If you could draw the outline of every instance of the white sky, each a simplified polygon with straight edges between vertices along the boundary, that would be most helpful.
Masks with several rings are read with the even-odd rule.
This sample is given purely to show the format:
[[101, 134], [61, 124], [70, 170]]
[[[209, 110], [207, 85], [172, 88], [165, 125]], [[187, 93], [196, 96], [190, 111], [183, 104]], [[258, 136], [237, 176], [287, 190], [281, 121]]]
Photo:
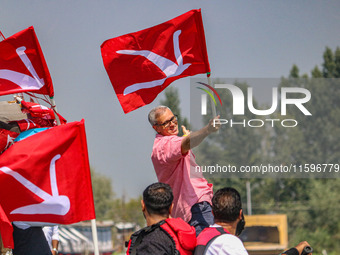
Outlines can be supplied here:
[[[145, 187], [156, 180], [150, 157], [154, 137], [154, 133], [147, 121], [147, 113], [164, 98], [163, 93], [151, 104], [125, 115], [117, 99], [103, 65], [99, 46], [106, 40], [124, 34], [137, 31], [166, 21], [192, 9], [201, 8], [205, 30], [209, 59], [213, 77], [266, 78], [276, 78], [287, 76], [294, 63], [300, 68], [300, 74], [309, 73], [317, 64], [320, 68], [322, 61], [322, 55], [327, 45], [333, 50], [340, 45], [340, 1], [293, 0], [277, 1], [185, 0], [99, 0], [95, 1], [83, 0], [20, 0], [0, 0], [0, 29], [6, 37], [33, 25], [45, 56], [53, 80], [58, 111], [70, 122], [85, 119], [91, 167], [112, 180], [114, 192], [120, 197], [124, 192], [129, 197], [137, 197]], [[182, 113], [189, 117], [189, 92], [190, 78], [185, 78], [173, 83], [180, 91]]]

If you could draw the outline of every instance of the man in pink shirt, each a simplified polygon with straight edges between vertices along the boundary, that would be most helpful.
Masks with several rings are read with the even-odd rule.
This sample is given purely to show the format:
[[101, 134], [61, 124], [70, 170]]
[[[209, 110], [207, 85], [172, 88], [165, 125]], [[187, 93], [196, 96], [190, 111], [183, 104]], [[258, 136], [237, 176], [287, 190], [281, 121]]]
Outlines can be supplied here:
[[197, 236], [205, 227], [209, 227], [214, 221], [211, 209], [211, 199], [213, 195], [212, 184], [209, 184], [200, 171], [197, 171], [197, 165], [193, 154], [191, 148], [198, 146], [208, 135], [218, 130], [220, 125], [211, 120], [208, 125], [199, 130], [194, 132], [190, 132], [182, 125], [184, 136], [178, 137], [178, 125], [177, 118], [167, 106], [158, 106], [150, 111], [148, 118], [150, 123], [157, 133], [154, 143], [151, 158], [154, 166], [158, 181], [169, 184], [173, 190], [174, 198], [174, 207], [172, 213], [172, 217], [180, 217], [191, 225], [195, 227]]

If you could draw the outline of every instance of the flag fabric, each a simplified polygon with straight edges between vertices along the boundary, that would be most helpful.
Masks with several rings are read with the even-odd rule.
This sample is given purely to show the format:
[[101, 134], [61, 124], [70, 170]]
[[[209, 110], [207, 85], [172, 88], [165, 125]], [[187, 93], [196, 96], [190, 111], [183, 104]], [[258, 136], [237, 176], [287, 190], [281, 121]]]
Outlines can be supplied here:
[[30, 91], [35, 93], [48, 95], [53, 98], [54, 92], [51, 77], [39, 43], [33, 27], [30, 27], [0, 42], [0, 96], [4, 95]]
[[13, 233], [13, 227], [10, 221], [9, 221], [0, 204], [0, 230], [3, 247], [6, 248], [12, 249], [14, 248]]
[[101, 52], [104, 65], [116, 94], [124, 112], [127, 113], [152, 102], [157, 96], [162, 91], [175, 80], [183, 77], [210, 72], [202, 19], [201, 10], [192, 10], [166, 22], [137, 32], [124, 35], [105, 41], [101, 46]]
[[8, 148], [12, 144], [14, 140], [19, 134], [20, 133], [13, 132], [9, 130], [1, 128], [0, 129], [0, 154]]
[[89, 162], [87, 148], [84, 120], [78, 122], [74, 122], [54, 127], [28, 137], [15, 143], [0, 156], [0, 203], [9, 220], [14, 221], [43, 222], [62, 224], [70, 224], [86, 220], [94, 219], [95, 217]]

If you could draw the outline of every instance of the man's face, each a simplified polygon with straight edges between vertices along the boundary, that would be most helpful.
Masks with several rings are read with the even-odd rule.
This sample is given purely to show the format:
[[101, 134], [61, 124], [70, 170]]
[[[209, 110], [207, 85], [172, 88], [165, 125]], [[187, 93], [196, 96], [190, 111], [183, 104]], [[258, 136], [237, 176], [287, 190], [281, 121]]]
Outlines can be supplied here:
[[156, 131], [158, 133], [165, 136], [176, 135], [178, 134], [178, 125], [176, 116], [173, 114], [171, 110], [167, 109], [156, 119], [157, 125], [154, 125], [153, 127]]

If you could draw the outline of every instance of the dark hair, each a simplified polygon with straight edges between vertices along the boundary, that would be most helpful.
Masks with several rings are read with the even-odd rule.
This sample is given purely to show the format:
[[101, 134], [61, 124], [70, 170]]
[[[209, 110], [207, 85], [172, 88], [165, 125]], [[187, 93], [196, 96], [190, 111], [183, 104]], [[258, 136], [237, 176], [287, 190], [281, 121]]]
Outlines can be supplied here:
[[172, 204], [173, 200], [173, 195], [171, 187], [167, 184], [158, 182], [150, 185], [144, 190], [143, 195], [143, 200], [147, 210], [149, 214], [165, 215], [169, 215], [169, 210]]
[[212, 199], [212, 208], [216, 222], [231, 222], [236, 221], [238, 217], [242, 208], [241, 198], [239, 193], [236, 189], [229, 187], [225, 188], [223, 188], [217, 191], [214, 195]]

